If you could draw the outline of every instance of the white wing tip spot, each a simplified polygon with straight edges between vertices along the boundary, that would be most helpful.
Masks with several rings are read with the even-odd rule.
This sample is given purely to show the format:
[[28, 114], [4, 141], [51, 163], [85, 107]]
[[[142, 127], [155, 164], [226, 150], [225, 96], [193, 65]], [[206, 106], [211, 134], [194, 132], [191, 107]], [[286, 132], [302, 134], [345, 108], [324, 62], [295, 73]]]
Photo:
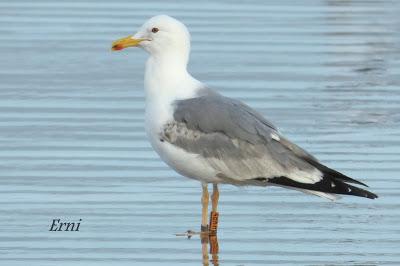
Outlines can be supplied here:
[[276, 134], [275, 133], [271, 133], [271, 138], [277, 141], [280, 141], [280, 137]]
[[351, 188], [348, 188], [348, 192], [351, 192], [352, 191]]
[[331, 182], [331, 186], [332, 188], [336, 187], [335, 183], [333, 182]]
[[239, 145], [239, 140], [235, 139], [232, 139], [232, 142], [238, 149]]

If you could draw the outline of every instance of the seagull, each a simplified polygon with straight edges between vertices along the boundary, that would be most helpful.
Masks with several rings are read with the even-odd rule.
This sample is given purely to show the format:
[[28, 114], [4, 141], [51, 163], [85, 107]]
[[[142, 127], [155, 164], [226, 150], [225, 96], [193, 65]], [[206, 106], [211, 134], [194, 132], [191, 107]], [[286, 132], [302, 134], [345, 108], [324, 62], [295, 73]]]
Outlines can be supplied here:
[[[201, 232], [208, 234], [216, 234], [218, 225], [219, 184], [229, 184], [237, 186], [277, 186], [300, 191], [333, 200], [337, 198], [336, 194], [350, 195], [374, 199], [378, 196], [366, 190], [349, 184], [366, 185], [324, 165], [309, 153], [289, 140], [268, 120], [258, 112], [239, 100], [226, 97], [208, 87], [193, 77], [187, 70], [190, 51], [190, 34], [186, 26], [176, 19], [166, 15], [159, 15], [151, 18], [143, 24], [137, 33], [113, 42], [112, 50], [116, 51], [131, 47], [140, 47], [150, 54], [145, 67], [144, 84], [146, 97], [145, 118], [146, 132], [153, 148], [165, 163], [182, 175], [201, 182], [202, 190], [202, 209]], [[208, 220], [209, 193], [208, 188], [209, 183], [214, 187], [211, 197], [212, 209]]]

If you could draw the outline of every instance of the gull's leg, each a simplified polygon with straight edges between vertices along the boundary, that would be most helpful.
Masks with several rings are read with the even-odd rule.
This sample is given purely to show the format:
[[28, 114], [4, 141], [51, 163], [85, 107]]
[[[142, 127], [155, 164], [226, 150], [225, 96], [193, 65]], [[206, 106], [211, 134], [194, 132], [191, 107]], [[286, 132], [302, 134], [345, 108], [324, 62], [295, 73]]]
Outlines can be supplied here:
[[208, 184], [206, 183], [202, 183], [202, 196], [201, 200], [202, 206], [202, 215], [201, 228], [201, 232], [196, 232], [192, 230], [188, 230], [184, 233], [179, 233], [174, 235], [179, 236], [186, 236], [190, 239], [193, 235], [200, 234], [200, 236], [203, 242], [207, 242], [208, 244], [208, 235], [209, 231], [208, 224], [208, 205], [209, 201]]
[[212, 210], [210, 214], [210, 223], [209, 227], [210, 235], [216, 235], [218, 227], [218, 218], [219, 214], [217, 210], [219, 197], [219, 192], [217, 184], [213, 184], [213, 191], [211, 199], [212, 199]]
[[[211, 264], [214, 266], [218, 266], [219, 264], [219, 255], [218, 257], [219, 249], [218, 240], [216, 235], [206, 235], [202, 234], [203, 235], [200, 235], [201, 239], [202, 249], [202, 258], [203, 266], [209, 266], [210, 264], [210, 255], [208, 254], [211, 254]], [[209, 248], [209, 252], [208, 249], [208, 244], [210, 245]]]
[[209, 237], [210, 251], [209, 251], [212, 257], [211, 261], [214, 266], [220, 265], [219, 264], [219, 259], [218, 255], [219, 251], [219, 247], [218, 242], [217, 235], [210, 235]]
[[202, 217], [201, 228], [201, 232], [208, 232], [208, 209], [209, 197], [208, 188], [208, 184], [206, 183], [202, 183], [202, 197], [201, 201], [202, 205]]
[[202, 240], [201, 245], [202, 243], [202, 258], [203, 266], [209, 266], [209, 261], [208, 244], [208, 237], [204, 237], [204, 236], [200, 239]]

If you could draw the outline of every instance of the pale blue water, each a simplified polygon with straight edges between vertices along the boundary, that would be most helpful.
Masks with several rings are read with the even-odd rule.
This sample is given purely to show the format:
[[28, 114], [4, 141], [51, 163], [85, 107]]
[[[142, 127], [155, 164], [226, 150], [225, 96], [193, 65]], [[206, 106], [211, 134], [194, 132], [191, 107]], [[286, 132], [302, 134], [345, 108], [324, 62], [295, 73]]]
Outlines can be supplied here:
[[[193, 48], [190, 69], [194, 76], [228, 96], [239, 98], [268, 116], [290, 138], [314, 154], [324, 163], [367, 183], [381, 198], [374, 201], [347, 196], [336, 203], [282, 189], [222, 187], [220, 207], [219, 265], [400, 265], [400, 43], [400, 1], [205, 1], [94, 1], [19, 1], [1, 0], [0, 7], [0, 265], [202, 265], [202, 246], [197, 236], [190, 240], [173, 235], [188, 229], [198, 229], [200, 221], [200, 185], [177, 175], [160, 161], [146, 140], [143, 127], [143, 67], [146, 56], [143, 51], [133, 49], [117, 53], [109, 52], [111, 41], [136, 31], [143, 21], [156, 14], [164, 13], [175, 16], [185, 22], [192, 32]], [[48, 232], [53, 218], [83, 220], [80, 232]]]

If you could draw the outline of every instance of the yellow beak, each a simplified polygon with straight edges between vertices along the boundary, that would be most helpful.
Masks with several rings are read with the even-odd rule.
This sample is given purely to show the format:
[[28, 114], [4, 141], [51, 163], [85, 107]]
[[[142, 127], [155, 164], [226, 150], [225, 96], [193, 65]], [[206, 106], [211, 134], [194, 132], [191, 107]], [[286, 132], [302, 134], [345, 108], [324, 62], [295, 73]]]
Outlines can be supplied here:
[[131, 35], [124, 38], [119, 39], [115, 41], [112, 44], [112, 48], [110, 48], [114, 51], [121, 50], [125, 48], [132, 47], [137, 47], [140, 43], [141, 42], [146, 40], [148, 39], [136, 39], [131, 36]]

